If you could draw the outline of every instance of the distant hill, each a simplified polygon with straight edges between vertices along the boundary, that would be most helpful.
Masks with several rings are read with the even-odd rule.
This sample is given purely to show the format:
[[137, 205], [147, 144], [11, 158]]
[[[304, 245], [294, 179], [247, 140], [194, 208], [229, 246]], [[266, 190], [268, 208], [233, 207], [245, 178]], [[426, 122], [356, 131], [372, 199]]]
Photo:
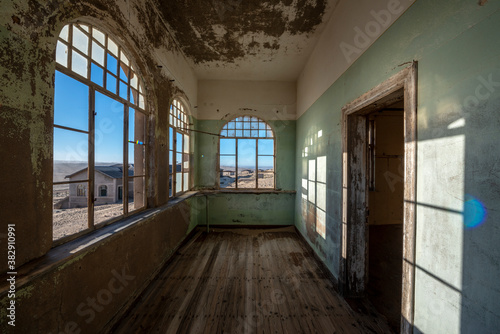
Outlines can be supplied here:
[[65, 177], [74, 173], [87, 167], [87, 163], [85, 162], [75, 162], [57, 161], [58, 160], [54, 161], [54, 171], [53, 173], [54, 177], [53, 182], [59, 182], [70, 181], [67, 179], [65, 179]]

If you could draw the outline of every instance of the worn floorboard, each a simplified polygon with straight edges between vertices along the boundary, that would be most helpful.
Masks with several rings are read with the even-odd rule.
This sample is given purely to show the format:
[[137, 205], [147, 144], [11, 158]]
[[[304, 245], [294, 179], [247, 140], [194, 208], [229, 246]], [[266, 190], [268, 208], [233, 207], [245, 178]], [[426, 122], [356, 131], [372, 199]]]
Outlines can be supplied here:
[[203, 233], [181, 248], [168, 264], [112, 329], [111, 333], [302, 333], [391, 333], [386, 321], [369, 310], [359, 315], [336, 293], [329, 278], [303, 241], [293, 228], [271, 229], [213, 229], [209, 234]]

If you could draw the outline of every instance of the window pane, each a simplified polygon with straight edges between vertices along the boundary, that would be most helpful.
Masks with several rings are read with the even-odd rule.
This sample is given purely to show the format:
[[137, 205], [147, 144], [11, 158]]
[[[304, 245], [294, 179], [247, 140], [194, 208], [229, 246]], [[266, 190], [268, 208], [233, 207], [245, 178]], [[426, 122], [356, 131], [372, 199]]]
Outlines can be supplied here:
[[62, 238], [82, 231], [88, 228], [88, 209], [87, 205], [88, 191], [88, 186], [87, 182], [74, 184], [56, 185], [53, 186], [53, 240], [57, 240]]
[[258, 177], [258, 188], [265, 189], [275, 188], [274, 187], [274, 173], [272, 172], [260, 172], [259, 170]]
[[[124, 195], [123, 178], [114, 178], [110, 177], [111, 171], [108, 172], [108, 168], [105, 169], [106, 174], [103, 174], [96, 171], [102, 168], [96, 165], [95, 183], [96, 187], [96, 199], [94, 205], [94, 225], [102, 223], [106, 221], [114, 219], [123, 215], [123, 199], [127, 197], [125, 193]], [[107, 186], [107, 196], [103, 197], [98, 196], [99, 188], [101, 186]]]
[[124, 82], [120, 80], [119, 85], [119, 96], [124, 99], [127, 100], [128, 87]]
[[235, 176], [236, 164], [236, 156], [220, 156], [220, 188], [234, 188], [235, 186], [236, 174]]
[[169, 174], [172, 174], [174, 172], [172, 167], [174, 162], [173, 157], [173, 151], [169, 151]]
[[116, 94], [116, 90], [117, 80], [114, 76], [108, 73], [107, 75], [106, 84], [106, 89], [115, 94]]
[[86, 55], [88, 55], [88, 43], [89, 41], [87, 35], [86, 35], [78, 28], [74, 25], [73, 28], [73, 39], [72, 43], [74, 47], [81, 51]]
[[127, 68], [123, 62], [122, 61], [120, 68], [120, 79], [128, 83], [128, 66]]
[[129, 152], [128, 150], [129, 158], [129, 165], [130, 163], [133, 169], [133, 174], [137, 176], [144, 175], [145, 175], [145, 149], [143, 145], [141, 145], [129, 143]]
[[176, 151], [179, 152], [183, 152], [183, 135], [180, 133], [176, 133], [176, 141], [177, 139], [176, 147]]
[[274, 157], [272, 156], [259, 156], [258, 159], [258, 165], [259, 171], [273, 171], [274, 169]]
[[[106, 165], [123, 164], [123, 140], [123, 119], [124, 108], [122, 104], [100, 93], [96, 92], [95, 99], [95, 110], [96, 114], [95, 119], [95, 161], [96, 165]], [[117, 174], [112, 175], [117, 176]]]
[[56, 70], [55, 75], [55, 85], [54, 108], [54, 124], [86, 131], [88, 130], [89, 102], [89, 90], [88, 86]]
[[189, 154], [183, 154], [183, 171], [185, 172], [189, 172], [190, 167], [190, 163]]
[[178, 193], [182, 191], [182, 187], [183, 183], [182, 178], [182, 173], [176, 173], [176, 193]]
[[169, 149], [172, 150], [173, 150], [174, 141], [173, 132], [173, 128], [171, 127], [169, 127]]
[[169, 176], [169, 197], [173, 196], [172, 195], [172, 176]]
[[137, 89], [138, 83], [137, 77], [135, 73], [133, 72], [131, 72], [130, 77], [131, 77], [130, 80], [130, 84], [133, 88]]
[[95, 42], [93, 42], [92, 45], [92, 59], [102, 66], [104, 66], [104, 49]]
[[[82, 133], [56, 128], [54, 128], [54, 153], [53, 157], [54, 161], [53, 172], [53, 182], [61, 182], [68, 181], [70, 176], [75, 173], [83, 170], [88, 167], [88, 135]], [[87, 179], [86, 173], [84, 179]]]
[[129, 186], [128, 207], [128, 211], [131, 212], [143, 208], [145, 204], [145, 177], [136, 177], [138, 178], [133, 178], [129, 180]]
[[120, 52], [120, 60], [125, 64], [123, 65], [129, 66], [129, 60], [127, 56], [122, 52], [124, 51]]
[[189, 151], [189, 137], [188, 135], [184, 135], [184, 153], [189, 153], [190, 149]]
[[259, 139], [258, 142], [258, 154], [261, 155], [274, 155], [274, 140], [272, 139]]
[[103, 87], [103, 80], [104, 70], [95, 64], [93, 62], [91, 65], [91, 81]]
[[107, 70], [108, 70], [115, 75], [117, 75], [117, 69], [118, 63], [116, 58], [110, 54], [108, 52], [107, 57], [107, 67], [106, 65]]
[[236, 153], [236, 139], [220, 139], [220, 154], [223, 155], [235, 155]]
[[256, 188], [256, 179], [255, 175], [256, 169], [256, 140], [250, 139], [238, 139], [238, 188]]
[[111, 38], [108, 37], [108, 50], [116, 56], [118, 56], [118, 47]]
[[62, 39], [66, 41], [68, 41], [68, 37], [69, 35], [68, 33], [69, 29], [69, 25], [67, 25], [63, 27], [59, 36]]
[[188, 173], [184, 173], [184, 177], [183, 182], [184, 180], [183, 190], [185, 191], [189, 190], [189, 178]]
[[87, 59], [82, 56], [76, 52], [72, 50], [72, 71], [86, 78], [87, 78]]
[[95, 28], [92, 28], [92, 30], [93, 38], [100, 42], [103, 46], [105, 43], [105, 36], [102, 32]]
[[131, 108], [129, 110], [129, 138], [134, 141], [139, 141], [144, 144], [145, 140], [146, 124], [146, 116], [142, 112], [138, 112]]
[[177, 153], [176, 156], [176, 172], [182, 172], [182, 153]]
[[58, 41], [57, 43], [56, 54], [56, 59], [57, 63], [58, 63], [66, 67], [67, 67], [68, 57], [68, 47], [64, 44], [62, 42]]

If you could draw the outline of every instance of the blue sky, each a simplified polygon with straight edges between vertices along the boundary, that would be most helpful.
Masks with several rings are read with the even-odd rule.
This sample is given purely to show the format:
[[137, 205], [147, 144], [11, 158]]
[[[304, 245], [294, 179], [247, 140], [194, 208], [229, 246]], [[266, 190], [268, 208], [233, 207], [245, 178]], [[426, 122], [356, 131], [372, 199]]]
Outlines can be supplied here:
[[[123, 149], [124, 141], [123, 134], [124, 104], [110, 98], [103, 94], [95, 92], [95, 158], [96, 164], [103, 163], [123, 163]], [[89, 90], [88, 86], [57, 71], [56, 70], [55, 89], [54, 124], [85, 131], [88, 131]], [[71, 161], [88, 161], [88, 134], [54, 128], [54, 160]], [[134, 141], [134, 125], [135, 113], [134, 109], [129, 108], [129, 139]], [[129, 162], [133, 164], [134, 150], [134, 144], [129, 144]]]
[[[259, 168], [272, 168], [273, 164], [274, 140], [272, 139], [247, 139], [239, 139], [221, 138], [220, 143], [220, 149], [221, 157], [220, 166], [235, 167], [236, 163], [236, 140], [238, 140], [238, 166], [244, 168], [256, 168], [256, 150], [258, 145], [259, 156], [258, 158]], [[271, 155], [269, 156], [260, 156], [262, 155]]]

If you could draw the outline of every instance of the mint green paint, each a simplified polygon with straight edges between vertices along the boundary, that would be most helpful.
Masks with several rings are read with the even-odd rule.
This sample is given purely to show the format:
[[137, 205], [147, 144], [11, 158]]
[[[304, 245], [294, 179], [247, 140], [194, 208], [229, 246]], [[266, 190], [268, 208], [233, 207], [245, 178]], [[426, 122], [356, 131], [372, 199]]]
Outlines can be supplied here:
[[294, 209], [295, 193], [289, 193], [235, 194], [228, 193], [219, 193], [208, 196], [209, 225], [226, 225], [293, 225], [294, 221]]
[[[500, 329], [500, 291], [497, 286], [500, 275], [500, 232], [498, 228], [500, 195], [500, 162], [498, 144], [500, 140], [500, 1], [488, 1], [485, 6], [479, 6], [476, 1], [439, 1], [417, 0], [415, 4], [350, 67], [314, 104], [297, 122], [296, 149], [296, 225], [336, 277], [338, 277], [341, 257], [342, 206], [341, 197], [342, 184], [341, 107], [384, 81], [404, 67], [405, 62], [418, 61], [417, 219], [415, 302], [415, 333], [492, 333]], [[325, 155], [327, 159], [326, 223], [326, 240], [315, 232], [316, 207], [307, 200], [307, 190], [302, 188], [302, 179], [307, 179], [307, 162]], [[485, 206], [487, 216], [481, 226], [467, 230], [468, 211], [464, 212], [464, 203], [471, 195]], [[323, 129], [323, 137], [316, 139], [315, 133]]]
[[[259, 194], [223, 193], [215, 195], [208, 195], [209, 224], [254, 225], [289, 225], [294, 223], [294, 206], [295, 194], [285, 193]], [[294, 190], [295, 184], [294, 176], [295, 172], [294, 156], [295, 152], [295, 121], [286, 121], [276, 120], [268, 122], [275, 131], [276, 149], [276, 188], [282, 190]], [[219, 137], [201, 133], [197, 133], [197, 150], [195, 154], [197, 180], [196, 187], [200, 189], [214, 189], [218, 187], [217, 174], [218, 145]], [[217, 134], [227, 121], [201, 120], [196, 120], [197, 130]], [[206, 224], [206, 213], [199, 213], [199, 224]]]

